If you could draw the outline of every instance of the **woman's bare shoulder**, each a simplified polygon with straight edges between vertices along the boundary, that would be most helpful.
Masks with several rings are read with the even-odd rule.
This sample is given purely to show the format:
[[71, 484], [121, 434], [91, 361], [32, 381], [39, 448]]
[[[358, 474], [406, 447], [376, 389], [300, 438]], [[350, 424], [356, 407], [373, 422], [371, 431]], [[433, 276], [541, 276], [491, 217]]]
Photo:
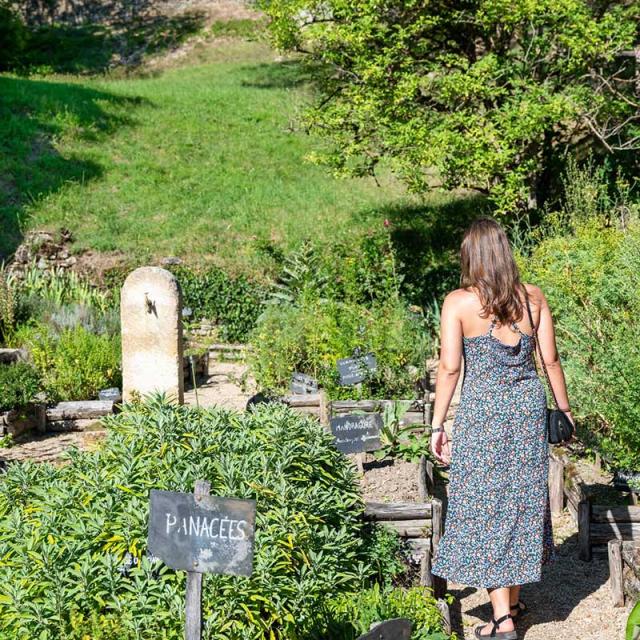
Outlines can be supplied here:
[[541, 289], [536, 285], [529, 283], [523, 283], [527, 293], [532, 301], [539, 306], [545, 301], [545, 297]]
[[449, 306], [453, 308], [461, 308], [474, 303], [477, 299], [477, 295], [468, 289], [459, 288], [452, 291], [446, 295], [444, 302]]

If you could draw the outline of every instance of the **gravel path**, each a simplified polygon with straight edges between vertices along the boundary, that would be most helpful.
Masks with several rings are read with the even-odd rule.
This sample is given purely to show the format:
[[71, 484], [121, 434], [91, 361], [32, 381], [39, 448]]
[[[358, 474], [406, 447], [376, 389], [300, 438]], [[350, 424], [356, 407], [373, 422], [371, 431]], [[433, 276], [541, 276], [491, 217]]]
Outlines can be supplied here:
[[[521, 596], [531, 610], [518, 625], [519, 640], [624, 640], [624, 629], [631, 606], [616, 609], [612, 607], [608, 583], [609, 573], [606, 553], [595, 553], [591, 564], [578, 560], [577, 543], [577, 528], [572, 518], [566, 511], [554, 518], [554, 535], [558, 552], [558, 560], [552, 565], [547, 567], [540, 582], [523, 586]], [[492, 614], [486, 590], [450, 584], [449, 591], [457, 598], [452, 608], [452, 623], [460, 638], [469, 639], [474, 638], [473, 627], [479, 623], [486, 623]]]

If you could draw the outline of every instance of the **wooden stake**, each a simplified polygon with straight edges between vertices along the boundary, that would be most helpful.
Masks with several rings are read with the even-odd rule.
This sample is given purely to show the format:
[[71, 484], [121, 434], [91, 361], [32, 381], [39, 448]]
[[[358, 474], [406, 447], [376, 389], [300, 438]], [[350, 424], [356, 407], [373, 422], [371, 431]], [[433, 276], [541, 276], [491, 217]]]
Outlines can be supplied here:
[[441, 599], [437, 599], [436, 604], [441, 613], [443, 621], [444, 630], [446, 634], [451, 634], [451, 625], [450, 612], [449, 607], [445, 600]]
[[623, 565], [622, 554], [622, 541], [618, 539], [613, 539], [608, 542], [608, 553], [610, 576], [610, 586], [612, 602], [614, 607], [624, 607]]
[[422, 501], [426, 501], [434, 492], [434, 469], [432, 461], [423, 453], [420, 458], [419, 469], [418, 487], [419, 489], [419, 499]]
[[591, 544], [591, 504], [587, 501], [581, 501], [578, 506], [578, 534], [579, 556], [580, 559], [586, 561], [591, 561], [592, 557]]
[[[202, 630], [202, 582], [203, 574], [195, 572], [187, 572], [187, 579], [185, 605], [186, 618], [185, 623], [185, 640], [201, 640]], [[196, 503], [203, 497], [209, 495], [210, 491], [210, 482], [203, 480], [197, 480], [194, 489]]]
[[[443, 520], [442, 501], [436, 498], [432, 498], [432, 525], [431, 552], [433, 556], [436, 556], [440, 540], [443, 534]], [[445, 595], [447, 588], [447, 583], [445, 579], [434, 574], [433, 579], [433, 584], [434, 594], [436, 598], [441, 598]]]
[[433, 589], [433, 581], [434, 577], [431, 571], [431, 553], [428, 548], [424, 550], [424, 553], [421, 558], [420, 569], [420, 585], [428, 587]]
[[364, 469], [363, 465], [364, 459], [364, 452], [359, 452], [361, 453], [357, 453], [355, 459], [356, 459], [356, 463], [358, 470], [362, 477], [362, 481], [365, 482]]
[[557, 514], [561, 513], [564, 507], [564, 466], [562, 462], [553, 457], [549, 457], [549, 476], [548, 480], [550, 507], [552, 513]]

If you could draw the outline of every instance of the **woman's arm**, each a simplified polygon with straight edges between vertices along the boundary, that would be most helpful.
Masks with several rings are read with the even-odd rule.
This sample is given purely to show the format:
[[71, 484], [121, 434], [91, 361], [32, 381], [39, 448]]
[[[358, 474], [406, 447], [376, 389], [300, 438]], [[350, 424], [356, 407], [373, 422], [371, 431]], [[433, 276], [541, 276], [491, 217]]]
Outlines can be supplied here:
[[563, 369], [560, 360], [557, 350], [554, 326], [551, 312], [544, 294], [538, 289], [539, 294], [540, 314], [539, 324], [537, 332], [539, 347], [547, 369], [550, 383], [558, 403], [558, 407], [563, 411], [568, 414], [572, 422], [573, 422]]
[[[437, 428], [443, 425], [460, 375], [462, 351], [462, 326], [457, 312], [456, 291], [445, 298], [441, 312], [440, 338], [441, 344], [440, 356], [436, 380], [436, 388], [432, 427]], [[447, 434], [443, 432], [432, 433], [431, 444], [431, 449], [437, 459], [447, 465], [450, 460], [450, 452]]]

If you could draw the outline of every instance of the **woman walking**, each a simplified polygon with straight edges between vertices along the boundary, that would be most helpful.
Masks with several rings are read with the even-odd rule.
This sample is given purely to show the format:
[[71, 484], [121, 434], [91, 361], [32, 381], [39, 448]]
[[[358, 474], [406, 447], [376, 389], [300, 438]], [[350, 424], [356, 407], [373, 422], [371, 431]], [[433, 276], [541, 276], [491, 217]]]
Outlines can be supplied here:
[[[477, 219], [466, 232], [461, 247], [461, 287], [446, 296], [441, 313], [441, 346], [432, 429], [431, 449], [438, 460], [450, 466], [448, 510], [445, 531], [439, 545], [432, 570], [434, 574], [464, 585], [487, 588], [493, 609], [492, 620], [475, 628], [475, 637], [502, 640], [517, 640], [514, 622], [527, 610], [518, 593], [522, 584], [541, 580], [541, 567], [554, 557], [547, 484], [548, 470], [548, 443], [546, 429], [546, 394], [535, 368], [534, 330], [559, 407], [571, 417], [563, 371], [557, 353], [551, 313], [541, 289], [529, 284], [523, 285], [504, 229], [490, 218]], [[459, 376], [464, 355], [464, 375], [461, 398], [449, 440], [443, 426]]]

